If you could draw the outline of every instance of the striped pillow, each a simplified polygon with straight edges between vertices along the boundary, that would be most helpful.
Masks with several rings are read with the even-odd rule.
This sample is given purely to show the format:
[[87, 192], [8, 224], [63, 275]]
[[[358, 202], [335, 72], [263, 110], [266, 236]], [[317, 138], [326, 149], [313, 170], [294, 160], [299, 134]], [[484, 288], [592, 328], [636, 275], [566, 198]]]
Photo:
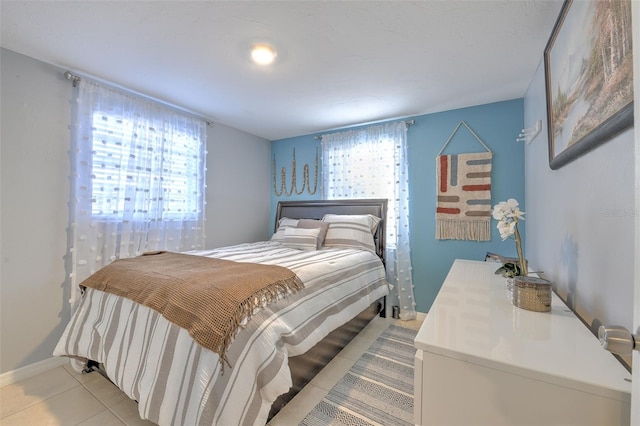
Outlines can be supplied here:
[[330, 223], [324, 243], [324, 247], [356, 248], [376, 252], [373, 236], [381, 219], [372, 215], [343, 215], [327, 214], [323, 217], [323, 221]]
[[284, 237], [285, 230], [291, 227], [295, 228], [298, 224], [298, 220], [284, 217], [279, 220], [278, 227], [277, 231], [271, 236], [271, 241], [282, 241]]
[[317, 228], [310, 229], [287, 227], [284, 232], [283, 245], [290, 248], [307, 251], [317, 250], [317, 245], [318, 237], [321, 230]]
[[320, 220], [310, 219], [300, 219], [298, 222], [297, 227], [307, 229], [318, 229], [320, 230], [317, 241], [317, 248], [318, 250], [322, 247], [327, 231], [329, 227], [329, 223]]

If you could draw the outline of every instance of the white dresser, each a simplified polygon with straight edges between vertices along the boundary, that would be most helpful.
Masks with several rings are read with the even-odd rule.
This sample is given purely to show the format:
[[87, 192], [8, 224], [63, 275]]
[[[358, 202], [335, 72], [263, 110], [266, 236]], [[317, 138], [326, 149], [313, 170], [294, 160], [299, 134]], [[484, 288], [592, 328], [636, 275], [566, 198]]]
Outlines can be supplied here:
[[551, 312], [544, 313], [527, 311], [513, 306], [509, 300], [505, 279], [493, 273], [500, 264], [456, 259], [415, 340], [417, 350], [415, 360], [415, 424], [427, 425], [628, 425], [630, 420], [631, 375], [612, 355], [601, 347], [598, 340], [554, 293]]

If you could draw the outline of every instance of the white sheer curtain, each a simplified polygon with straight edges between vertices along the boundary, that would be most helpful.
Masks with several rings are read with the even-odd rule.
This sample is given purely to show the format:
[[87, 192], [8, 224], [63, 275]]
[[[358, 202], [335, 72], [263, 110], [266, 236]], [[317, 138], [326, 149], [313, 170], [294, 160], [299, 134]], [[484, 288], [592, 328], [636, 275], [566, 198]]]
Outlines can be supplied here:
[[73, 114], [71, 152], [70, 248], [71, 262], [71, 304], [75, 306], [78, 296], [78, 284], [98, 269], [116, 259], [137, 256], [146, 251], [160, 250], [183, 251], [202, 248], [204, 240], [206, 122], [162, 104], [84, 78], [79, 82]]
[[388, 208], [386, 226], [386, 257], [387, 279], [394, 287], [391, 304], [399, 304], [401, 320], [415, 319], [416, 315], [411, 269], [410, 248], [408, 172], [407, 149], [407, 124], [403, 122], [395, 122], [354, 130], [322, 135], [324, 199], [357, 198], [388, 198]]

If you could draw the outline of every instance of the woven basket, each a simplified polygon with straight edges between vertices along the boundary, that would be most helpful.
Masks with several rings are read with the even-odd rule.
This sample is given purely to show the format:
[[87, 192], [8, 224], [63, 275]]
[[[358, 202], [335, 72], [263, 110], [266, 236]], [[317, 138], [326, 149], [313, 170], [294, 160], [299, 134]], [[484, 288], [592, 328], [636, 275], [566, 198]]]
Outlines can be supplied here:
[[514, 280], [512, 299], [512, 303], [516, 306], [523, 309], [539, 312], [549, 312], [551, 309], [551, 282], [543, 279], [529, 276], [516, 276]]

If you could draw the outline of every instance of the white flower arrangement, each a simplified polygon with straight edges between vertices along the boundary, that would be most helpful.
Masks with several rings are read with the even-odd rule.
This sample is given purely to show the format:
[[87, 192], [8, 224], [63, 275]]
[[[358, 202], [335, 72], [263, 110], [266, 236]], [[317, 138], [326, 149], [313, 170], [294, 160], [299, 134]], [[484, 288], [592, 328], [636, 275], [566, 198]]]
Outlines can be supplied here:
[[527, 263], [522, 250], [521, 244], [521, 240], [517, 225], [520, 220], [524, 220], [525, 213], [519, 209], [519, 204], [517, 200], [511, 198], [506, 201], [502, 201], [494, 206], [492, 215], [497, 221], [497, 227], [503, 241], [514, 235], [516, 242], [516, 247], [518, 255], [519, 270], [515, 270], [514, 275], [528, 275]]

